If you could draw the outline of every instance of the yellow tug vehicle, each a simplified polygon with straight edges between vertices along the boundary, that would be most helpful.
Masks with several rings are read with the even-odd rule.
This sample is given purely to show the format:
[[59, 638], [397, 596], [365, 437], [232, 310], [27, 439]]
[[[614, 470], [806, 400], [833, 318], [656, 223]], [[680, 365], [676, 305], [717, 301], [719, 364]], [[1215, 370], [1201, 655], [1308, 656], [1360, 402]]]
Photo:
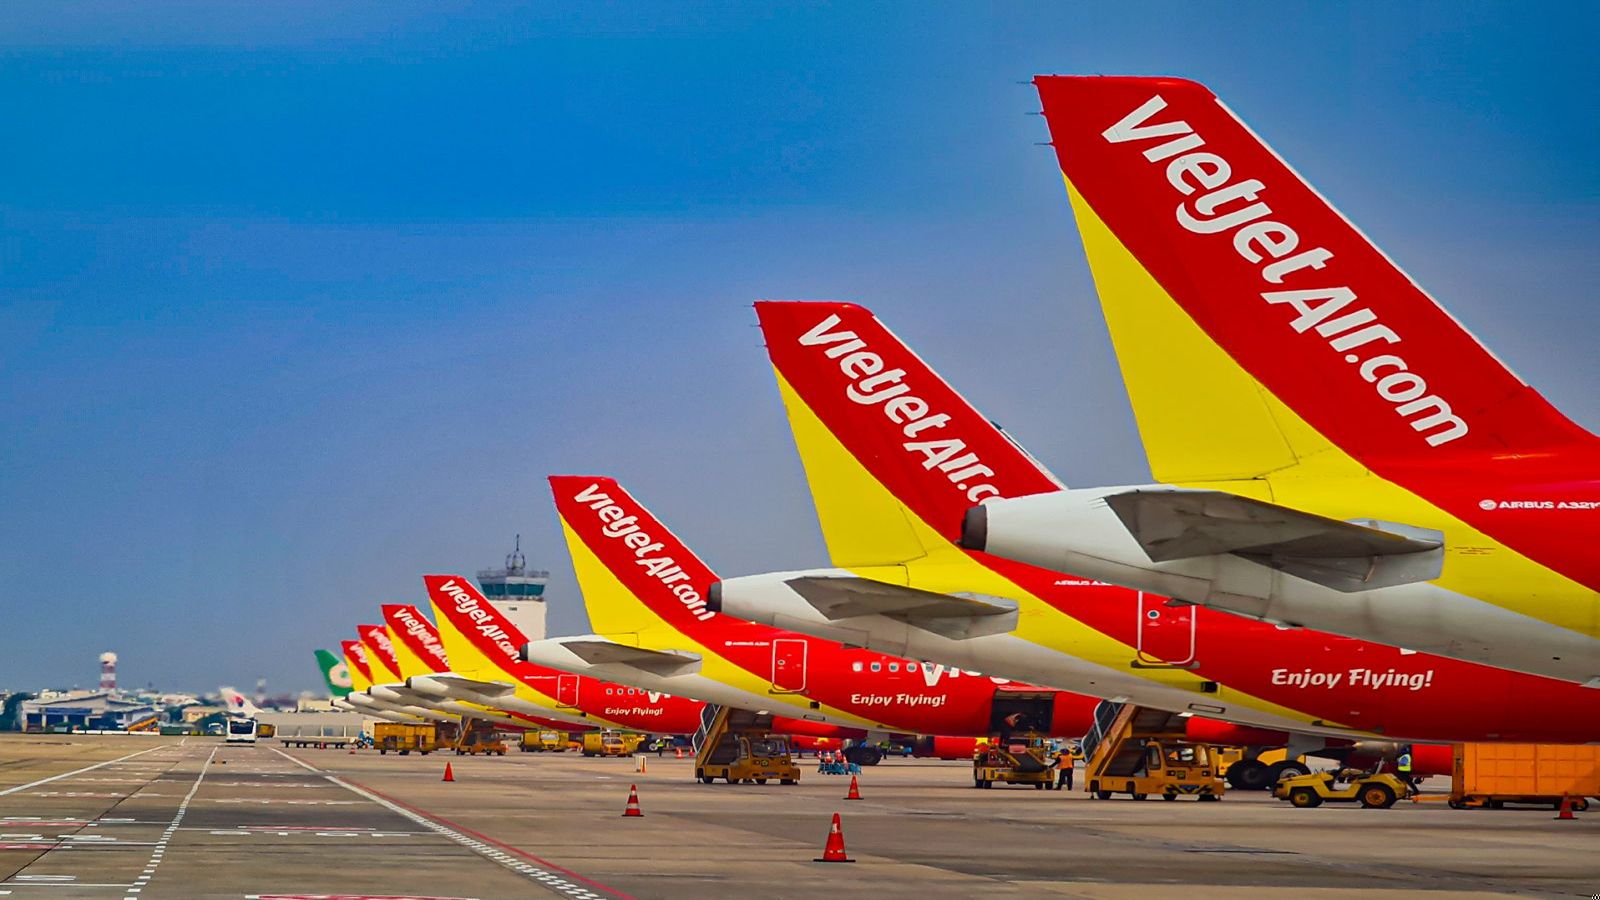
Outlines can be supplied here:
[[1274, 797], [1287, 800], [1292, 806], [1299, 808], [1314, 808], [1325, 802], [1358, 802], [1366, 809], [1388, 809], [1399, 800], [1414, 796], [1418, 791], [1410, 782], [1390, 773], [1377, 773], [1347, 769], [1336, 771], [1320, 772], [1286, 778], [1276, 784], [1273, 790]]

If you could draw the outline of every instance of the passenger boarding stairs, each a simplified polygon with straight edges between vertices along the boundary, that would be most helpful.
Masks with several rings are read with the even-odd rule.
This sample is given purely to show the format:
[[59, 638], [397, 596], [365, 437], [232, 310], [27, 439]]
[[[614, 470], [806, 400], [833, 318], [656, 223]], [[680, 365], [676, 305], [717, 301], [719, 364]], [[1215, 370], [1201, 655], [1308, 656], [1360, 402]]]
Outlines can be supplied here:
[[1185, 717], [1168, 711], [1103, 701], [1096, 706], [1093, 725], [1080, 744], [1085, 759], [1086, 778], [1131, 776], [1144, 766], [1145, 741], [1150, 738], [1171, 737], [1181, 739], [1186, 732]]
[[697, 769], [709, 764], [728, 764], [737, 759], [739, 751], [738, 735], [765, 735], [771, 732], [774, 717], [769, 713], [759, 713], [708, 703], [702, 712], [700, 726], [691, 739], [696, 758]]

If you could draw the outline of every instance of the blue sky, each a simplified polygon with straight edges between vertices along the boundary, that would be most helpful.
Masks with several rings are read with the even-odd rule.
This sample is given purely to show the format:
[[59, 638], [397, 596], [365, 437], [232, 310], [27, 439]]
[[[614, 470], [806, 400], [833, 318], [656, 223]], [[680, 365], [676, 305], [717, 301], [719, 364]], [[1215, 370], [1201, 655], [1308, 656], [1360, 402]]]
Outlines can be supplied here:
[[92, 683], [99, 651], [117, 649], [126, 682], [176, 688], [268, 680], [283, 690], [316, 685], [310, 650], [345, 637], [381, 603], [421, 599], [419, 574], [496, 565], [520, 531], [531, 562], [553, 569], [553, 630], [579, 632], [585, 623], [542, 477], [554, 471], [615, 474], [720, 570], [732, 574], [823, 563], [824, 553], [748, 304], [762, 296], [863, 301], [1070, 483], [1120, 483], [1148, 477], [1074, 230], [1028, 79], [1037, 72], [1179, 74], [1203, 80], [1526, 379], [1586, 427], [1600, 426], [1592, 287], [1600, 274], [1596, 11], [1580, 5], [1476, 4], [973, 4], [265, 4], [13, 3], [0, 30], [0, 570], [0, 689]]

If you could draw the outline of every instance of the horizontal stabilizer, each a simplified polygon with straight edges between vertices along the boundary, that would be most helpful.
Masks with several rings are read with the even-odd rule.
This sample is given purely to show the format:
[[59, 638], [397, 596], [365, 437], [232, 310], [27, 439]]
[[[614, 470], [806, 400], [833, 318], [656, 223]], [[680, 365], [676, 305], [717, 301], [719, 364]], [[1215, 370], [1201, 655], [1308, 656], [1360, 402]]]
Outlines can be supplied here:
[[696, 653], [675, 650], [657, 651], [619, 643], [599, 636], [550, 639], [545, 642], [558, 644], [586, 662], [595, 665], [623, 665], [662, 677], [699, 673], [703, 657]]
[[831, 621], [866, 615], [881, 615], [956, 640], [1013, 631], [1018, 625], [1018, 604], [1010, 599], [968, 593], [956, 594], [937, 593], [858, 577], [822, 576], [799, 576], [786, 581], [787, 585]]
[[503, 681], [491, 681], [468, 678], [452, 672], [433, 673], [427, 677], [442, 682], [446, 682], [477, 694], [493, 697], [505, 696], [514, 693], [515, 688], [512, 683]]
[[1154, 563], [1231, 553], [1339, 591], [1352, 592], [1431, 580], [1440, 576], [1443, 559], [1443, 534], [1438, 531], [1376, 520], [1341, 521], [1223, 492], [1198, 490], [1140, 490], [1106, 496], [1106, 502]]

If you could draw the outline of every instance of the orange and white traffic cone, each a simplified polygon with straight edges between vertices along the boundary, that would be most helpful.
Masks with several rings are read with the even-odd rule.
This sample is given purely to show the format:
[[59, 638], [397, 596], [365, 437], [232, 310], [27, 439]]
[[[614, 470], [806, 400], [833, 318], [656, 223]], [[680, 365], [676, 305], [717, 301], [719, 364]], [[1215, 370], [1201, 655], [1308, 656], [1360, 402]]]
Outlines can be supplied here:
[[834, 813], [829, 832], [826, 840], [823, 857], [815, 858], [813, 862], [846, 863], [855, 861], [847, 856], [842, 831], [840, 814]]
[[442, 779], [443, 782], [452, 782], [455, 781], [451, 764], [447, 762]]
[[647, 770], [646, 757], [641, 755], [637, 757], [636, 773], [640, 774], [647, 774]]
[[1573, 803], [1571, 797], [1564, 795], [1560, 804], [1558, 815], [1554, 818], [1557, 820], [1573, 820], [1576, 818], [1573, 812]]
[[857, 777], [852, 774], [847, 795], [842, 799], [849, 800], [859, 800], [863, 799], [859, 792]]
[[675, 758], [680, 760], [684, 758], [682, 747], [675, 747]]
[[632, 785], [626, 806], [622, 816], [625, 817], [642, 817], [643, 815], [639, 802], [636, 785]]

